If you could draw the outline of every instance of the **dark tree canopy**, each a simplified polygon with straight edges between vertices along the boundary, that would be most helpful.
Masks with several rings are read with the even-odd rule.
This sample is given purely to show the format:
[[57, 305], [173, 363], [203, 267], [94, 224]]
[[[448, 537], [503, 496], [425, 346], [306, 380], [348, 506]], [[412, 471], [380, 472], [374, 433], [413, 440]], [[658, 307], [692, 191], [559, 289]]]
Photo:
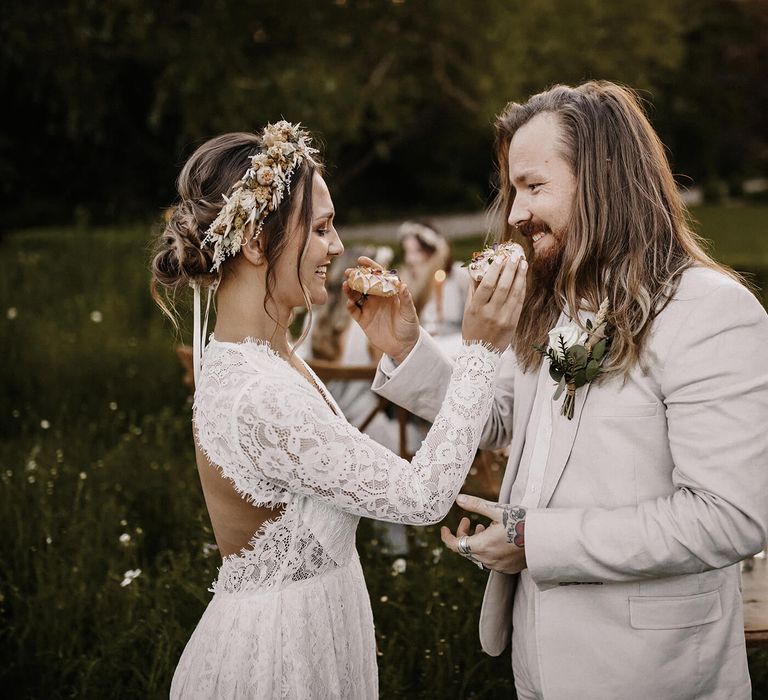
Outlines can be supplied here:
[[0, 137], [0, 170], [7, 225], [64, 223], [80, 216], [110, 222], [154, 215], [173, 198], [173, 180], [180, 164], [199, 141], [226, 130], [249, 130], [281, 117], [302, 122], [322, 138], [336, 204], [347, 220], [420, 210], [478, 209], [487, 201], [492, 163], [492, 121], [508, 100], [519, 100], [556, 82], [577, 83], [593, 77], [615, 80], [638, 88], [652, 105], [651, 115], [673, 155], [676, 171], [701, 182], [712, 179], [733, 180], [765, 172], [768, 156], [765, 118], [768, 96], [764, 75], [768, 57], [768, 5], [760, 0], [668, 0], [610, 3], [603, 0], [544, 0], [526, 4], [495, 0], [398, 0], [277, 2], [262, 0], [220, 1], [70, 0], [59, 3], [11, 0], [0, 18], [0, 51], [7, 127]]

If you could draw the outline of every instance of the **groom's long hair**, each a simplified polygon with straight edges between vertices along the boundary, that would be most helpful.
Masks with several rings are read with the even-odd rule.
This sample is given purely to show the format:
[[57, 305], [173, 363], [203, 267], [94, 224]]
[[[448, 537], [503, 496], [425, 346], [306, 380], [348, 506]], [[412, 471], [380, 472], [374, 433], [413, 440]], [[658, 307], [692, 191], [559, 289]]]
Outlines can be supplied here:
[[677, 289], [682, 271], [696, 264], [715, 269], [745, 284], [740, 275], [716, 262], [705, 250], [705, 241], [694, 232], [678, 192], [663, 146], [645, 114], [637, 95], [627, 88], [606, 81], [590, 81], [575, 88], [559, 85], [536, 95], [523, 104], [509, 103], [496, 122], [499, 189], [491, 213], [496, 220], [497, 240], [519, 240], [530, 253], [530, 242], [521, 238], [507, 221], [515, 194], [508, 175], [509, 143], [517, 130], [539, 113], [553, 113], [562, 127], [562, 156], [568, 161], [577, 181], [572, 215], [563, 241], [562, 262], [547, 285], [529, 285], [513, 347], [519, 362], [526, 371], [534, 370], [542, 360], [533, 345], [546, 344], [547, 331], [555, 325], [566, 301], [569, 309], [597, 310], [603, 298], [609, 297], [612, 347], [604, 366], [606, 373], [626, 376], [638, 362], [644, 367], [642, 353], [653, 319], [663, 309]]

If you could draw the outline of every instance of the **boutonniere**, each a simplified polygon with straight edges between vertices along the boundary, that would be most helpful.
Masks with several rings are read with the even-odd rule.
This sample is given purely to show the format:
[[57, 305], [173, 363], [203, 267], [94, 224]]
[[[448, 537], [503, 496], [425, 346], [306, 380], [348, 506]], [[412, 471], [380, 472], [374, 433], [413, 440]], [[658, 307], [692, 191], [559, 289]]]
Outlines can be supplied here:
[[601, 304], [594, 322], [586, 320], [587, 333], [574, 326], [560, 326], [549, 331], [549, 347], [535, 346], [536, 350], [550, 361], [549, 374], [558, 385], [552, 400], [557, 401], [565, 391], [561, 414], [569, 419], [573, 417], [576, 389], [594, 380], [602, 371], [601, 366], [610, 345], [610, 338], [606, 335], [608, 306], [607, 297]]

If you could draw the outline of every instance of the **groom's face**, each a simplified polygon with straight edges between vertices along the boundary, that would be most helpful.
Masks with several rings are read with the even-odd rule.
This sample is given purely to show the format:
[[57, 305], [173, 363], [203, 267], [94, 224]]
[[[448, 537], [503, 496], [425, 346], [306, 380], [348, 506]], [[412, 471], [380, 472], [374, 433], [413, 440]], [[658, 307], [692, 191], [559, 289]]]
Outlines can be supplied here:
[[576, 180], [569, 164], [562, 156], [562, 128], [557, 117], [549, 112], [538, 115], [517, 130], [511, 141], [509, 149], [509, 179], [514, 191], [514, 198], [508, 221], [532, 242], [532, 252], [529, 262], [533, 285], [551, 286], [561, 264], [567, 228], [573, 208], [576, 189]]

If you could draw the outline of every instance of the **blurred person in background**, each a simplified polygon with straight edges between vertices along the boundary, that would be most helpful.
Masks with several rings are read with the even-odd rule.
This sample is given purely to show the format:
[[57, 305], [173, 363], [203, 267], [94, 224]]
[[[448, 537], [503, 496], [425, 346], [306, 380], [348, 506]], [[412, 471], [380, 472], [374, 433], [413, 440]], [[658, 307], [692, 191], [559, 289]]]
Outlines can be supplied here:
[[[378, 363], [381, 353], [370, 344], [365, 334], [353, 320], [346, 308], [346, 297], [342, 291], [345, 267], [354, 266], [359, 256], [367, 256], [387, 270], [394, 255], [389, 247], [353, 246], [346, 250], [329, 270], [326, 285], [328, 301], [314, 310], [310, 327], [296, 353], [306, 360], [317, 359], [337, 363], [343, 366], [364, 366]], [[351, 424], [360, 426], [380, 404], [380, 398], [370, 389], [370, 380], [333, 380], [328, 382], [327, 387]], [[364, 432], [382, 445], [395, 452], [399, 451], [399, 427], [396, 421], [380, 410], [365, 428]], [[416, 452], [424, 435], [413, 426], [409, 426], [405, 448], [406, 452], [412, 454]]]
[[399, 228], [398, 239], [403, 250], [404, 268], [403, 278], [409, 283], [422, 327], [433, 336], [448, 355], [453, 357], [461, 348], [461, 326], [469, 282], [467, 270], [458, 263], [454, 262], [450, 243], [439, 231], [435, 224], [427, 220], [405, 221]]
[[[346, 307], [346, 297], [342, 291], [345, 268], [356, 265], [359, 256], [366, 256], [388, 270], [394, 256], [391, 247], [349, 246], [329, 269], [326, 283], [328, 302], [315, 309], [305, 338], [296, 352], [306, 360], [318, 359], [336, 363], [343, 366], [364, 366], [378, 363], [381, 353], [370, 344], [365, 334], [353, 320]], [[379, 408], [381, 400], [371, 389], [371, 381], [364, 379], [343, 380], [337, 379], [326, 382], [328, 389], [349, 421], [379, 443], [394, 452], [400, 453], [400, 427], [398, 421]], [[406, 529], [402, 524], [374, 521], [374, 527], [382, 538], [382, 553], [394, 556], [405, 556], [409, 551]], [[411, 419], [405, 426], [405, 453], [415, 455], [426, 432], [422, 422], [418, 427]]]

